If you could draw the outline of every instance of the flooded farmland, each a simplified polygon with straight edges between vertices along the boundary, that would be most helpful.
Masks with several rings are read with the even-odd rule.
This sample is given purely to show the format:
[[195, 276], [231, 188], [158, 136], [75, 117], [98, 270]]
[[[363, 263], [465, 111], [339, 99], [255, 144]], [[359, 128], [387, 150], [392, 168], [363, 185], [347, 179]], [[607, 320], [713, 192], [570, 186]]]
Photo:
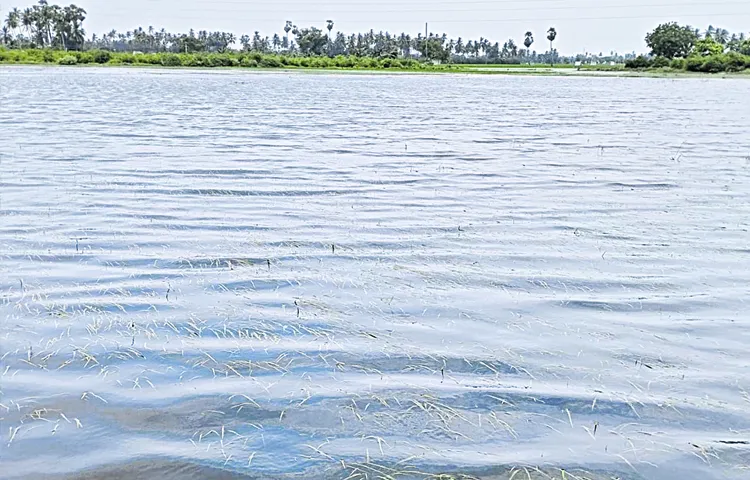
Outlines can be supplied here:
[[16, 67], [0, 69], [0, 479], [204, 478], [419, 479], [425, 478], [714, 480], [750, 476], [750, 232], [750, 81], [734, 80], [197, 72], [172, 70]]

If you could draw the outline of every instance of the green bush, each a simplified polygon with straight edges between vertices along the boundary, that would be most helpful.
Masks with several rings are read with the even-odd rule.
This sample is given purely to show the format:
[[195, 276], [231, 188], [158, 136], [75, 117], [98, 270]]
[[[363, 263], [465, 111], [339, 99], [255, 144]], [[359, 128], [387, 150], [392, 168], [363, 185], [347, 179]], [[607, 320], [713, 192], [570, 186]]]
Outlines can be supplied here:
[[373, 58], [366, 58], [361, 62], [361, 66], [364, 68], [372, 69], [380, 67], [379, 66], [379, 64], [377, 60]]
[[698, 72], [702, 71], [702, 67], [705, 60], [701, 57], [695, 56], [690, 56], [686, 61], [686, 70], [694, 72]]
[[651, 67], [654, 68], [662, 68], [669, 67], [670, 65], [670, 60], [665, 57], [660, 56], [655, 58], [654, 58], [651, 63]]
[[161, 60], [161, 65], [168, 67], [177, 67], [182, 66], [183, 62], [180, 56], [176, 54], [163, 54]]
[[261, 59], [260, 66], [264, 68], [280, 68], [284, 66], [277, 57], [273, 56], [268, 56]]
[[316, 57], [311, 59], [310, 66], [314, 68], [329, 68], [332, 66], [328, 57]]
[[724, 55], [713, 55], [709, 57], [706, 57], [701, 67], [701, 71], [707, 73], [718, 73], [726, 71], [728, 66], [726, 59]]
[[240, 64], [239, 60], [230, 56], [229, 54], [220, 54], [216, 53], [214, 54], [210, 54], [203, 58], [203, 66], [214, 68], [221, 67], [226, 67], [239, 66]]
[[731, 72], [738, 72], [743, 70], [747, 67], [747, 63], [750, 59], [736, 52], [731, 52], [724, 55], [724, 60], [726, 67], [726, 71]]
[[93, 62], [99, 64], [105, 64], [110, 62], [111, 56], [110, 52], [106, 51], [99, 50], [95, 50], [90, 52], [93, 58]]
[[685, 70], [687, 65], [687, 61], [685, 59], [681, 58], [676, 58], [671, 61], [669, 66], [673, 69], [676, 70]]
[[75, 65], [79, 62], [78, 61], [77, 57], [74, 55], [67, 55], [59, 59], [58, 63], [61, 65]]
[[645, 69], [651, 67], [651, 60], [646, 57], [641, 55], [633, 59], [625, 61], [625, 68], [630, 69]]
[[127, 53], [119, 56], [118, 58], [120, 62], [120, 63], [127, 64], [134, 64], [135, 62], [135, 57], [133, 54]]
[[354, 66], [354, 59], [351, 57], [346, 57], [342, 55], [338, 55], [332, 59], [332, 63], [335, 67], [342, 68], [350, 68]]
[[162, 65], [162, 61], [163, 55], [159, 54], [149, 53], [151, 54], [141, 54], [136, 56], [138, 63], [149, 65]]
[[94, 62], [94, 58], [92, 54], [90, 53], [80, 52], [76, 52], [75, 55], [77, 59], [77, 63], [82, 64], [87, 64], [92, 63]]

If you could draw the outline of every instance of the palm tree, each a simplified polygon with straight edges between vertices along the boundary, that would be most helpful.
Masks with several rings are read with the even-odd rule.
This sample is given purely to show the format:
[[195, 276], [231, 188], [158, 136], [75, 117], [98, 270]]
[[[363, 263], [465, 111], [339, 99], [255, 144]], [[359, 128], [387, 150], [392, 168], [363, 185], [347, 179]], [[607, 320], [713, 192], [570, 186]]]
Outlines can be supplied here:
[[286, 37], [287, 42], [288, 44], [288, 39], [289, 33], [292, 29], [292, 22], [290, 21], [286, 21], [284, 29]]
[[533, 45], [534, 41], [533, 35], [531, 31], [527, 32], [526, 31], [524, 42], [525, 47], [528, 49]]
[[550, 42], [550, 62], [552, 67], [554, 65], [553, 60], [554, 56], [553, 55], [554, 50], [553, 47], [553, 43], [557, 36], [556, 28], [552, 27], [547, 31], [547, 38]]
[[329, 32], [329, 43], [330, 41], [331, 32], [334, 26], [334, 22], [331, 20], [327, 20], [327, 28]]
[[456, 42], [455, 49], [455, 54], [461, 56], [464, 52], [464, 47], [463, 38], [459, 37]]
[[9, 30], [15, 34], [15, 30], [19, 28], [21, 21], [21, 12], [16, 8], [15, 8], [9, 12], [5, 24]]
[[[534, 42], [533, 33], [529, 31], [525, 33], [524, 46], [526, 47], [527, 53], [527, 55], [530, 50], [530, 49]], [[531, 62], [530, 57], [529, 59], [529, 65]]]
[[729, 37], [729, 32], [725, 29], [718, 28], [715, 30], [714, 37], [715, 41], [720, 44], [725, 45], [728, 43]]
[[21, 14], [21, 22], [27, 31], [27, 35], [31, 38], [31, 28], [34, 24], [34, 16], [32, 8], [26, 8]]

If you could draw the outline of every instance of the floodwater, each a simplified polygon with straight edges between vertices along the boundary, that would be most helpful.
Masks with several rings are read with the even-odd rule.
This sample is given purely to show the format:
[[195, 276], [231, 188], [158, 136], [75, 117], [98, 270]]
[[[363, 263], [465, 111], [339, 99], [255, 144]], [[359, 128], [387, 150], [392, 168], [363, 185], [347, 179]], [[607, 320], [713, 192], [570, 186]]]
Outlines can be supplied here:
[[702, 480], [747, 478], [750, 473], [750, 132], [750, 82], [741, 80], [305, 74], [25, 67], [0, 69], [0, 478], [35, 478], [426, 478], [439, 473], [485, 478]]

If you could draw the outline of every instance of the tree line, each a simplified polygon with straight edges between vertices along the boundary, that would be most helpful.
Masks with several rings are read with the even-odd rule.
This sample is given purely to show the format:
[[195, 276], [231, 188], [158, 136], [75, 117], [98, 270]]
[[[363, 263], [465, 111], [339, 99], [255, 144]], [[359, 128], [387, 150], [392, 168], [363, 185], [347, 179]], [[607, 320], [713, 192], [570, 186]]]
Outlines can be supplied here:
[[[417, 58], [437, 63], [494, 63], [498, 64], [543, 63], [571, 63], [589, 57], [583, 55], [561, 57], [554, 47], [558, 32], [553, 26], [544, 35], [549, 44], [549, 50], [539, 53], [531, 48], [539, 42], [532, 32], [526, 32], [519, 43], [512, 38], [500, 44], [483, 37], [478, 39], [449, 38], [446, 34], [420, 33], [414, 36], [407, 33], [395, 34], [373, 31], [350, 34], [334, 31], [335, 21], [327, 20], [321, 29], [315, 26], [299, 27], [292, 21], [286, 21], [280, 31], [272, 36], [262, 36], [257, 30], [251, 35], [238, 36], [229, 32], [190, 31], [186, 33], [174, 33], [152, 27], [123, 32], [111, 31], [104, 34], [87, 37], [83, 25], [87, 12], [74, 5], [63, 7], [48, 4], [46, 0], [41, 0], [37, 4], [22, 10], [15, 8], [10, 11], [2, 27], [0, 41], [6, 48], [15, 49], [47, 48], [74, 51], [102, 50], [111, 52], [150, 53], [222, 53], [230, 51], [253, 52], [268, 54], [329, 57], [348, 56], [382, 59]], [[601, 61], [621, 61], [625, 58], [612, 52], [608, 55], [593, 56]]]
[[646, 35], [645, 41], [650, 50], [650, 56], [640, 56], [627, 62], [625, 67], [634, 69], [653, 68], [666, 68], [713, 73], [728, 71], [739, 71], [750, 68], [750, 38], [743, 33], [731, 33], [726, 29], [710, 26], [704, 31], [688, 25], [682, 25], [672, 22], [660, 25]]
[[38, 4], [22, 10], [15, 8], [9, 12], [0, 32], [0, 39], [6, 46], [28, 46], [32, 45], [39, 48], [61, 48], [65, 50], [79, 50], [83, 48], [86, 40], [83, 25], [87, 12], [83, 9], [74, 5], [62, 7], [48, 4], [47, 0], [39, 0]]

